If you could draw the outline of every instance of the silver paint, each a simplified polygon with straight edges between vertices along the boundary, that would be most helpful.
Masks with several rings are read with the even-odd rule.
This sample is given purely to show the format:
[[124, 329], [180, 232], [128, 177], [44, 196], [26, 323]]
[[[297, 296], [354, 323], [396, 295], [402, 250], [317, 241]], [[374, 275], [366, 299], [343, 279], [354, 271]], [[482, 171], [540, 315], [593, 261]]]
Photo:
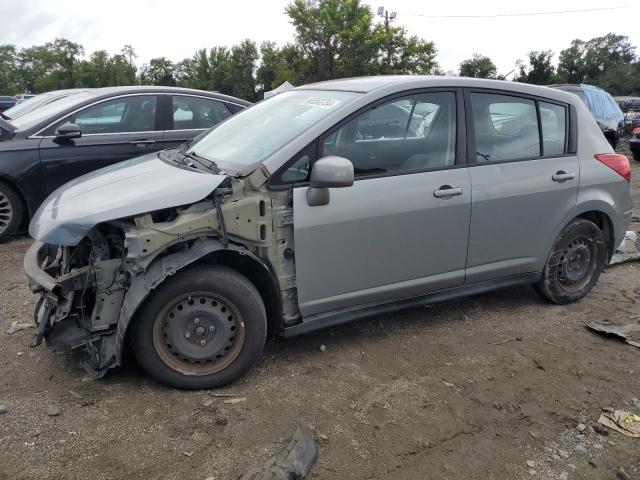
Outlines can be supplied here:
[[101, 169], [80, 177], [66, 184], [55, 191], [46, 199], [34, 215], [29, 226], [29, 232], [32, 237], [42, 242], [57, 245], [75, 245], [98, 223], [182, 205], [187, 205], [201, 200], [211, 193], [226, 177], [177, 167], [164, 162], [154, 153]]

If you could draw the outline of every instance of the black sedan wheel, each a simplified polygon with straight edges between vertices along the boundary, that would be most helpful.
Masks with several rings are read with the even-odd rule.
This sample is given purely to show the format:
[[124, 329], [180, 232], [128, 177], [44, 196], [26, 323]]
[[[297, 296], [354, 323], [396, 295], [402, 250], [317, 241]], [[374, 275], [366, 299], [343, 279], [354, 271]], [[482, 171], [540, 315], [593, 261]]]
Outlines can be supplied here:
[[574, 302], [582, 298], [590, 291], [597, 281], [604, 266], [606, 253], [606, 246], [603, 234], [599, 227], [592, 222], [584, 219], [574, 219], [560, 234], [546, 263], [543, 278], [537, 286], [538, 291], [551, 302], [561, 304]]
[[241, 377], [252, 367], [261, 354], [266, 338], [266, 315], [262, 298], [251, 282], [235, 270], [221, 265], [203, 264], [179, 272], [167, 280], [155, 291], [142, 308], [133, 326], [133, 347], [139, 362], [150, 376], [165, 384], [178, 388], [195, 389], [220, 387]]
[[19, 227], [22, 219], [22, 203], [20, 199], [13, 188], [2, 182], [0, 182], [0, 243], [7, 240], [15, 233]]

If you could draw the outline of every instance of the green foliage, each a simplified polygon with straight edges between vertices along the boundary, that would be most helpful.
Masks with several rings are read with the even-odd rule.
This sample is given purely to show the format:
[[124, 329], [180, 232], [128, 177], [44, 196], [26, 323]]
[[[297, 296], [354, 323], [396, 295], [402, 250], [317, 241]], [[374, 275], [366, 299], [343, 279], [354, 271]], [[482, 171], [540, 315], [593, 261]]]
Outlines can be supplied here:
[[519, 67], [519, 73], [514, 81], [540, 85], [548, 85], [555, 82], [555, 69], [551, 62], [554, 54], [551, 50], [545, 51], [533, 51], [529, 52], [529, 65], [527, 66], [520, 64]]
[[460, 64], [459, 75], [463, 77], [482, 78], [496, 78], [497, 71], [497, 67], [489, 57], [476, 53], [469, 59], [465, 60]]
[[176, 66], [168, 59], [164, 57], [158, 57], [150, 60], [149, 64], [144, 66], [142, 69], [140, 77], [140, 83], [144, 85], [176, 86], [177, 82], [175, 76]]
[[604, 36], [593, 38], [587, 41], [577, 39], [573, 40], [570, 47], [560, 52], [558, 70], [558, 80], [567, 83], [594, 83], [599, 76], [615, 65], [621, 63], [632, 63], [635, 59], [635, 47], [630, 44], [626, 36], [610, 33]]
[[[295, 30], [295, 41], [279, 47], [273, 42], [263, 42], [260, 46], [248, 39], [232, 47], [220, 46], [200, 49], [190, 57], [176, 63], [165, 57], [155, 58], [138, 70], [136, 66], [137, 56], [132, 46], [126, 44], [119, 53], [112, 55], [102, 49], [85, 56], [83, 46], [59, 37], [52, 42], [18, 50], [12, 45], [0, 45], [0, 94], [35, 93], [66, 88], [140, 84], [178, 86], [219, 92], [254, 101], [262, 98], [263, 92], [277, 87], [286, 81], [296, 85], [337, 78], [386, 74], [442, 74], [436, 61], [437, 52], [434, 43], [408, 34], [404, 27], [394, 26], [385, 20], [380, 21], [362, 0], [292, 0], [285, 10]], [[574, 39], [569, 47], [561, 51], [557, 70], [552, 65], [553, 51], [530, 51], [527, 64], [518, 62], [515, 80], [534, 84], [567, 83], [591, 83], [602, 86], [613, 94], [640, 94], [640, 63], [636, 62], [635, 49], [626, 36], [611, 33], [588, 40]], [[460, 64], [459, 75], [480, 78], [498, 78], [496, 66], [489, 57], [478, 54]]]

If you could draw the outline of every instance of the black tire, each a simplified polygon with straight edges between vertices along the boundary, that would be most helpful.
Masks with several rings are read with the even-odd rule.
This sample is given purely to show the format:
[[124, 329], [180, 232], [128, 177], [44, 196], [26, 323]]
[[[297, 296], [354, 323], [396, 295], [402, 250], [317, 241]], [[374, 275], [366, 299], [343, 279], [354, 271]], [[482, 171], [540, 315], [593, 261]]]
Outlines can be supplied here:
[[640, 162], [640, 152], [632, 152], [633, 159], [636, 161]]
[[[149, 375], [164, 384], [181, 389], [204, 389], [221, 387], [238, 379], [248, 372], [260, 357], [266, 340], [267, 320], [263, 300], [254, 285], [237, 271], [225, 266], [212, 264], [200, 264], [181, 271], [163, 282], [150, 296], [141, 308], [132, 326], [132, 340], [133, 350], [140, 364]], [[234, 323], [227, 328], [227, 320]]]
[[565, 227], [556, 240], [544, 268], [543, 277], [536, 286], [537, 291], [552, 303], [565, 304], [576, 302], [585, 296], [593, 287], [597, 281], [605, 265], [607, 247], [604, 235], [598, 226], [592, 222], [584, 219], [575, 219]]
[[23, 206], [20, 198], [14, 188], [4, 182], [0, 181], [0, 244], [11, 238], [16, 233], [22, 222], [23, 218]]

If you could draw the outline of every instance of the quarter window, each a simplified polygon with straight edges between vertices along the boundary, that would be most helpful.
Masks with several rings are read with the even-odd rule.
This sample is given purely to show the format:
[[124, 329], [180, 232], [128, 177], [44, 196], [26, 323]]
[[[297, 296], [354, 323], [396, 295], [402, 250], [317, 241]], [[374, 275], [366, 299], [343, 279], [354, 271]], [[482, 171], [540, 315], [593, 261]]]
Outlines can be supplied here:
[[447, 167], [453, 165], [455, 161], [456, 129], [456, 109], [455, 92], [438, 92], [419, 94], [403, 97], [374, 107], [361, 114], [326, 137], [321, 145], [321, 156], [334, 155], [344, 157], [353, 163], [356, 176], [361, 176]]
[[528, 99], [503, 95], [479, 93], [471, 93], [471, 107], [475, 133], [476, 155], [476, 161], [483, 162], [504, 161], [538, 157], [541, 153], [539, 129], [535, 101]]
[[205, 98], [182, 96], [173, 96], [173, 130], [196, 129], [204, 129], [212, 127], [232, 115], [232, 112], [227, 108], [223, 102]]
[[103, 102], [85, 109], [73, 115], [61, 123], [72, 122], [82, 127], [83, 134], [103, 134], [133, 132], [153, 131], [155, 128], [156, 96], [150, 95], [121, 98]]
[[543, 102], [539, 102], [540, 118], [542, 130], [543, 144], [543, 153], [545, 156], [552, 155], [560, 155], [565, 153], [566, 129], [566, 108], [559, 105]]

